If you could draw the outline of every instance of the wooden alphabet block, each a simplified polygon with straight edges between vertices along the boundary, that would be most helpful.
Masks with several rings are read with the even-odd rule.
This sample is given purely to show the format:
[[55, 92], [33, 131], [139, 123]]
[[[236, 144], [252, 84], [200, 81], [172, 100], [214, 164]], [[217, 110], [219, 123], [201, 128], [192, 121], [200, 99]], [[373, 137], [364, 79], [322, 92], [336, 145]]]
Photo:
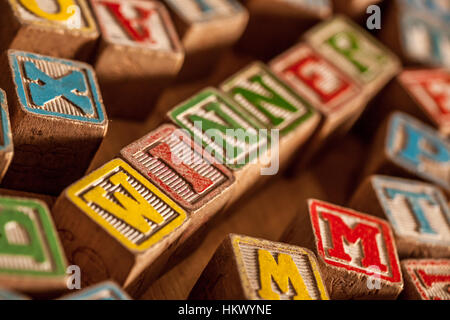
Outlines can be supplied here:
[[446, 193], [450, 193], [450, 145], [445, 138], [440, 135], [437, 131], [414, 118], [402, 112], [393, 112], [379, 130], [378, 135], [372, 149], [370, 159], [365, 170], [365, 176], [376, 173], [411, 178], [417, 177], [424, 180], [431, 182], [440, 186]]
[[364, 94], [370, 99], [379, 91], [380, 91], [391, 78], [397, 74], [400, 69], [400, 61], [386, 48], [362, 28], [343, 16], [337, 16], [314, 27], [304, 34], [304, 39], [316, 50], [362, 86]]
[[[341, 135], [350, 128], [349, 122], [355, 122], [363, 110], [366, 104], [365, 98], [359, 85], [314, 50], [307, 43], [300, 43], [274, 59], [270, 63], [270, 68], [281, 78], [288, 83], [293, 90], [300, 96], [310, 102], [315, 109], [320, 112], [323, 118], [318, 131], [314, 137], [308, 144], [311, 155], [319, 150], [326, 139], [338, 131]], [[303, 159], [306, 154], [302, 154]]]
[[445, 1], [419, 1], [397, 0], [390, 3], [391, 7], [387, 12], [386, 19], [387, 23], [380, 31], [380, 39], [394, 51], [402, 60], [407, 65], [414, 65], [418, 63], [428, 65], [442, 67], [446, 67], [450, 66], [450, 51], [449, 47], [450, 35], [450, 30], [447, 25], [450, 21], [449, 9], [444, 9], [442, 5]]
[[170, 10], [182, 42], [186, 55], [184, 63], [179, 75], [179, 79], [186, 80], [195, 77], [204, 76], [212, 71], [221, 56], [222, 51], [227, 48], [231, 47], [241, 36], [248, 22], [248, 11], [236, 0], [164, 0]]
[[231, 97], [241, 106], [242, 110], [258, 124], [259, 128], [269, 130], [267, 134], [272, 135], [274, 130], [279, 130], [279, 143], [278, 150], [280, 167], [284, 166], [290, 158], [294, 152], [310, 138], [318, 126], [320, 120], [320, 116], [305, 99], [298, 95], [288, 86], [274, 74], [263, 63], [257, 62], [251, 64], [228, 79], [221, 84], [220, 89]]
[[80, 291], [80, 292], [75, 293], [61, 297], [60, 300], [131, 300], [127, 293], [122, 290], [116, 283], [110, 281], [106, 281], [94, 286], [89, 287]]
[[4, 61], [5, 71], [0, 78], [9, 97], [9, 107], [15, 155], [2, 184], [3, 187], [39, 193], [57, 194], [70, 183], [81, 177], [87, 169], [107, 130], [107, 118], [94, 72], [90, 66], [80, 62], [55, 58], [18, 51], [10, 50], [5, 57], [9, 62]]
[[2, 288], [20, 291], [33, 296], [46, 297], [60, 293], [66, 288], [66, 259], [51, 218], [50, 212], [45, 204], [38, 200], [0, 196], [0, 284]]
[[279, 54], [296, 43], [301, 34], [316, 23], [331, 16], [332, 14], [331, 0], [319, 0], [315, 1], [305, 0], [244, 0], [243, 3], [250, 13], [250, 17], [248, 25], [243, 35], [238, 44], [239, 49], [261, 60], [266, 61]]
[[190, 215], [189, 227], [183, 234], [179, 242], [182, 243], [201, 227], [214, 215], [220, 212], [227, 203], [231, 195], [234, 179], [231, 171], [224, 166], [219, 164], [209, 153], [203, 151], [202, 147], [194, 142], [189, 135], [172, 125], [163, 125], [122, 149], [120, 153], [122, 158], [156, 186], [168, 195]]
[[183, 63], [184, 53], [168, 13], [164, 6], [157, 1], [135, 0], [90, 0], [101, 30], [101, 43], [96, 57], [95, 68], [103, 93], [109, 116], [117, 117], [125, 117], [143, 120], [153, 108], [161, 92], [178, 73]]
[[450, 71], [443, 69], [420, 69], [416, 70], [404, 70], [397, 78], [395, 92], [391, 92], [391, 98], [396, 100], [389, 104], [394, 105], [399, 109], [415, 116], [437, 128], [439, 132], [445, 136], [450, 136], [450, 114], [448, 106], [450, 106]]
[[225, 95], [212, 88], [206, 88], [189, 99], [181, 103], [168, 113], [169, 119], [181, 128], [187, 130], [193, 139], [203, 145], [206, 151], [216, 158], [217, 162], [226, 166], [231, 169], [236, 180], [229, 203], [231, 204], [257, 182], [261, 175], [262, 164], [258, 159], [258, 155], [265, 155], [271, 138], [266, 134], [258, 132], [259, 127], [250, 116], [243, 112], [239, 106]]
[[190, 294], [189, 299], [266, 300], [329, 300], [328, 294], [318, 266], [317, 260], [312, 252], [306, 249], [285, 244], [240, 235], [230, 234], [222, 243], [203, 272]]
[[349, 207], [376, 215], [389, 221], [393, 229], [397, 250], [400, 258], [450, 258], [450, 211], [445, 197], [439, 189], [433, 185], [417, 181], [385, 176], [377, 175], [368, 178], [358, 189], [350, 202]]
[[446, 259], [426, 260], [428, 259], [412, 260], [403, 260], [401, 263], [404, 276], [405, 288], [400, 297], [407, 299], [422, 300], [450, 300], [450, 293], [449, 289], [450, 285], [450, 260]]
[[0, 181], [2, 180], [5, 174], [8, 169], [13, 157], [14, 151], [9, 116], [6, 93], [1, 89], [0, 90], [0, 145]]
[[4, 196], [22, 198], [30, 198], [39, 200], [45, 203], [50, 210], [51, 210], [56, 199], [56, 197], [47, 195], [20, 191], [8, 189], [0, 188], [0, 196]]
[[29, 300], [29, 298], [21, 294], [8, 290], [0, 289], [0, 301], [3, 300]]
[[134, 297], [139, 296], [152, 280], [159, 276], [168, 257], [176, 247], [178, 241], [188, 225], [186, 212], [162, 192], [121, 159], [114, 159], [67, 188], [59, 197], [53, 208], [53, 216], [69, 260], [81, 268], [85, 285], [93, 284], [110, 279], [115, 281]]
[[22, 50], [57, 57], [84, 60], [89, 59], [99, 35], [96, 25], [90, 10], [85, 0], [5, 0], [0, 3], [0, 11], [2, 15], [0, 22], [0, 52], [10, 49]]
[[311, 250], [316, 254], [321, 271], [331, 299], [395, 299], [404, 287], [393, 233], [387, 221], [343, 207], [317, 200], [310, 199], [307, 203], [307, 212], [299, 213], [284, 234], [281, 241], [295, 245], [303, 246]]

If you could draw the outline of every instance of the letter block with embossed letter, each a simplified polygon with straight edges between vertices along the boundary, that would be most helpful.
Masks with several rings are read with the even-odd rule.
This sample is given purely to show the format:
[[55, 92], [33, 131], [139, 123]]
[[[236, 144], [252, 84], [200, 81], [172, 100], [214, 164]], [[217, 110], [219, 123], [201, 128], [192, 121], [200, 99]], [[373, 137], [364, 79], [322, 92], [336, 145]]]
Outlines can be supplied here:
[[449, 60], [450, 48], [449, 44], [450, 38], [450, 30], [448, 27], [450, 20], [450, 8], [448, 1], [432, 0], [423, 1], [421, 0], [394, 0], [389, 3], [389, 10], [385, 10], [386, 14], [385, 22], [380, 31], [379, 39], [388, 45], [402, 60], [405, 65], [414, 65], [421, 64], [433, 66], [450, 67], [450, 58]]
[[229, 203], [231, 204], [260, 179], [263, 165], [257, 156], [266, 155], [270, 139], [267, 132], [259, 132], [260, 125], [253, 117], [249, 116], [231, 99], [214, 88], [206, 88], [189, 99], [181, 103], [168, 113], [169, 119], [181, 128], [187, 130], [196, 143], [202, 144], [206, 152], [214, 156], [217, 162], [231, 169], [236, 180]]
[[304, 35], [304, 39], [316, 50], [362, 86], [363, 92], [369, 100], [375, 96], [400, 70], [400, 60], [385, 47], [362, 28], [343, 16], [337, 16], [312, 28]]
[[447, 204], [446, 198], [436, 186], [418, 181], [376, 175], [368, 178], [355, 193], [349, 205], [352, 208], [376, 215], [389, 221], [393, 230], [400, 259], [401, 258], [450, 258], [450, 210]]
[[8, 169], [13, 157], [14, 151], [10, 122], [9, 118], [9, 114], [6, 95], [4, 91], [0, 88], [0, 182], [3, 178], [3, 177]]
[[[320, 116], [307, 101], [297, 94], [288, 86], [267, 68], [263, 63], [255, 62], [243, 69], [221, 84], [220, 89], [233, 99], [237, 103], [248, 117], [252, 117], [259, 125], [259, 128], [268, 130], [268, 134], [273, 135], [272, 130], [278, 130], [279, 138], [278, 152], [280, 166], [283, 166], [291, 157], [312, 135], [316, 129], [320, 120]], [[276, 151], [271, 148], [271, 152]]]
[[446, 139], [438, 133], [435, 129], [404, 113], [400, 112], [393, 112], [386, 120], [379, 130], [379, 131], [372, 148], [370, 159], [366, 166], [365, 175], [376, 173], [411, 178], [419, 178], [431, 182], [440, 186], [447, 194], [450, 193], [450, 145]]
[[164, 0], [172, 14], [173, 19], [184, 48], [186, 54], [184, 63], [179, 75], [179, 80], [187, 80], [195, 77], [204, 76], [211, 72], [214, 68], [224, 50], [230, 47], [239, 39], [247, 25], [248, 17], [248, 11], [236, 0]]
[[66, 287], [66, 261], [63, 249], [60, 244], [49, 210], [43, 202], [34, 199], [0, 196], [0, 287], [25, 293], [34, 297], [50, 298], [65, 291]]
[[405, 287], [400, 298], [412, 300], [450, 300], [450, 259], [421, 259], [419, 260], [409, 259], [401, 261], [402, 270], [404, 275]]
[[[450, 136], [450, 71], [445, 69], [406, 69], [400, 73], [390, 86], [383, 98], [383, 106], [392, 110], [392, 108], [406, 112], [435, 127], [440, 133], [446, 136]], [[383, 112], [384, 116], [388, 112]]]
[[94, 72], [90, 66], [80, 62], [49, 57], [20, 51], [9, 50], [4, 65], [7, 70], [1, 80], [9, 98], [9, 108], [15, 155], [8, 171], [2, 183], [3, 187], [20, 190], [58, 195], [61, 190], [84, 174], [97, 150], [107, 130], [108, 121], [105, 113], [101, 96]]
[[[142, 175], [162, 190], [178, 204], [185, 209], [189, 216], [189, 225], [179, 242], [183, 243], [197, 231], [206, 228], [207, 224], [211, 217], [217, 214], [224, 208], [231, 196], [234, 179], [232, 172], [223, 165], [219, 164], [209, 153], [205, 152], [201, 145], [195, 143], [189, 135], [172, 125], [163, 125], [140, 139], [127, 146], [120, 151], [121, 157]], [[188, 250], [185, 243], [177, 256], [183, 255], [181, 252], [190, 253], [197, 244], [191, 243]], [[200, 242], [202, 238], [200, 234], [194, 242]]]
[[159, 276], [168, 258], [173, 251], [187, 226], [188, 218], [186, 212], [150, 182], [122, 160], [114, 159], [67, 188], [59, 197], [53, 208], [53, 216], [68, 258], [71, 263], [80, 267], [83, 273], [81, 280], [86, 286], [110, 279], [115, 281], [134, 297], [139, 296], [152, 280]]
[[281, 241], [295, 245], [303, 246], [315, 252], [331, 299], [369, 299], [374, 298], [395, 299], [404, 287], [393, 233], [387, 221], [343, 207], [317, 200], [309, 199], [307, 203], [307, 211], [298, 213], [282, 237]]
[[170, 83], [178, 73], [183, 63], [184, 53], [177, 35], [166, 8], [160, 3], [156, 1], [136, 0], [90, 0], [100, 27], [101, 35], [101, 40], [95, 63], [95, 68], [103, 93], [109, 116], [132, 118], [142, 120], [149, 114], [156, 102], [162, 89]]
[[[352, 79], [313, 49], [307, 43], [300, 43], [274, 59], [269, 64], [271, 69], [282, 79], [287, 82], [296, 93], [308, 101], [323, 117], [320, 127], [313, 139], [308, 142], [310, 157], [318, 151], [326, 139], [331, 137], [334, 133], [344, 134], [358, 118], [366, 105], [366, 98], [362, 93], [362, 88]], [[306, 155], [302, 153], [302, 158], [305, 159]]]
[[234, 234], [229, 234], [221, 244], [203, 272], [190, 294], [189, 299], [266, 300], [328, 300], [329, 298], [316, 258], [312, 252], [303, 248], [281, 243]]
[[60, 300], [129, 300], [131, 299], [126, 292], [125, 292], [115, 283], [110, 281], [106, 281], [97, 285], [89, 287], [80, 291], [80, 292], [75, 293], [61, 297]]
[[6, 0], [0, 2], [0, 11], [2, 15], [0, 22], [0, 53], [9, 48], [12, 49], [28, 51], [41, 54], [64, 58], [86, 60], [90, 58], [99, 35], [94, 19], [86, 0]]

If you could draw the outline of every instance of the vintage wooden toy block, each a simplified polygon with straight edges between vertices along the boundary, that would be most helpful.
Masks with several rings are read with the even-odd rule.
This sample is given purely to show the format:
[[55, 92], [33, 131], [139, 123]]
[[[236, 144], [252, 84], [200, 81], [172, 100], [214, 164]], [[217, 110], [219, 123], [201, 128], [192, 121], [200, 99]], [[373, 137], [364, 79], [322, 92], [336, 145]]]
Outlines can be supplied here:
[[102, 99], [96, 80], [95, 73], [89, 65], [80, 62], [55, 58], [18, 51], [10, 50], [5, 57], [9, 62], [4, 61], [5, 71], [0, 78], [9, 98], [9, 108], [15, 155], [2, 184], [3, 187], [39, 193], [58, 194], [63, 188], [83, 175], [96, 152], [107, 130], [107, 117], [104, 110]]
[[[251, 64], [221, 84], [220, 89], [226, 93], [237, 102], [248, 116], [253, 118], [259, 124], [259, 128], [271, 130], [279, 130], [279, 145], [278, 147], [280, 167], [283, 167], [294, 153], [310, 138], [316, 129], [320, 120], [320, 116], [307, 101], [298, 95], [288, 86], [268, 69], [264, 64], [257, 62]], [[274, 132], [268, 131], [270, 136]]]
[[6, 95], [4, 91], [0, 88], [0, 117], [1, 115], [0, 124], [0, 182], [3, 178], [3, 177], [8, 169], [13, 157], [14, 151], [10, 124], [8, 108]]
[[319, 0], [315, 1], [305, 0], [244, 0], [243, 2], [250, 14], [249, 23], [243, 35], [238, 44], [239, 49], [256, 57], [264, 61], [268, 60], [279, 54], [297, 42], [301, 34], [316, 23], [331, 16], [332, 12], [331, 0]]
[[392, 227], [395, 237], [397, 250], [400, 258], [450, 258], [450, 211], [445, 197], [439, 189], [433, 185], [417, 181], [385, 176], [376, 175], [368, 178], [358, 189], [350, 202], [349, 207], [376, 215], [389, 221]]
[[177, 242], [187, 227], [187, 216], [185, 211], [125, 162], [119, 159], [114, 159], [67, 188], [59, 197], [53, 208], [53, 215], [67, 255], [70, 262], [81, 267], [84, 285], [89, 285], [110, 279], [115, 281], [134, 297], [139, 296], [152, 280], [159, 276], [167, 259], [176, 247]]
[[[361, 87], [350, 78], [348, 77], [305, 43], [300, 43], [274, 59], [270, 63], [270, 68], [281, 78], [288, 83], [297, 94], [307, 100], [315, 109], [321, 113], [323, 118], [319, 129], [314, 137], [308, 144], [311, 154], [315, 153], [321, 147], [325, 140], [338, 131], [342, 134], [351, 127], [348, 123], [354, 123], [362, 112], [366, 104], [365, 97], [362, 93]], [[303, 159], [306, 154], [302, 154]]]
[[304, 39], [316, 50], [362, 86], [364, 92], [370, 100], [377, 92], [381, 90], [390, 79], [397, 74], [400, 69], [400, 61], [386, 48], [362, 28], [343, 16], [336, 16], [335, 18], [325, 21], [311, 29], [304, 35]]
[[450, 260], [446, 259], [428, 259], [415, 260], [411, 259], [412, 260], [403, 260], [401, 263], [404, 276], [405, 288], [402, 293], [401, 297], [405, 299], [424, 300], [450, 300], [450, 293], [449, 289], [450, 283]]
[[0, 289], [0, 300], [29, 300], [29, 298], [21, 294], [8, 290]]
[[363, 22], [369, 15], [367, 13], [367, 8], [372, 5], [378, 5], [383, 0], [333, 0], [332, 3], [333, 8], [333, 12], [337, 13], [344, 14], [355, 20], [359, 22]]
[[9, 48], [64, 58], [84, 60], [89, 59], [99, 35], [96, 25], [90, 10], [85, 0], [6, 0], [0, 2], [0, 11], [2, 15], [0, 22], [0, 37], [2, 41], [0, 45], [0, 53]]
[[232, 170], [236, 181], [229, 201], [230, 205], [261, 178], [261, 170], [268, 166], [257, 158], [267, 154], [270, 138], [266, 132], [258, 132], [259, 125], [249, 116], [232, 100], [214, 88], [206, 88], [191, 98], [181, 103], [168, 113], [168, 118], [181, 128], [187, 130], [193, 139], [204, 146], [205, 150], [216, 158], [218, 163], [225, 165]]
[[2, 288], [20, 291], [34, 296], [47, 297], [60, 293], [66, 288], [66, 260], [55, 229], [47, 206], [42, 201], [31, 199], [0, 196], [0, 284]]
[[116, 283], [110, 281], [106, 281], [94, 286], [92, 286], [75, 293], [61, 297], [60, 300], [131, 300], [127, 293], [122, 290]]
[[445, 136], [450, 136], [450, 130], [450, 72], [445, 69], [415, 69], [411, 70], [405, 70], [397, 77], [396, 82], [392, 84], [393, 88], [389, 91], [390, 99], [390, 106], [394, 106], [398, 109], [404, 111], [413, 115], [437, 128], [439, 132]]
[[[433, 9], [429, 6], [436, 6], [439, 1], [413, 1], [398, 0], [390, 2], [391, 8], [387, 11], [386, 18], [387, 23], [380, 31], [380, 39], [390, 47], [402, 60], [407, 65], [414, 65], [418, 63], [433, 66], [450, 66], [450, 51], [449, 47], [450, 35], [450, 29], [448, 28], [449, 16], [445, 17], [445, 10], [439, 9]], [[411, 3], [420, 3], [420, 5], [411, 5]], [[437, 11], [442, 12], [437, 15]]]
[[172, 125], [162, 125], [162, 126], [122, 149], [120, 153], [122, 158], [140, 173], [168, 195], [190, 215], [189, 227], [184, 233], [179, 242], [182, 243], [210, 219], [214, 215], [220, 212], [227, 203], [231, 195], [234, 178], [231, 171], [224, 166], [219, 164], [209, 153], [203, 151], [202, 146], [195, 143], [186, 133]]
[[248, 22], [248, 11], [236, 0], [165, 0], [166, 4], [171, 11], [174, 22], [181, 39], [186, 54], [184, 63], [179, 75], [179, 80], [185, 80], [206, 75], [212, 71], [221, 56], [222, 52], [233, 45], [241, 36]]
[[157, 1], [135, 0], [90, 0], [101, 30], [101, 43], [96, 57], [95, 68], [100, 83], [107, 108], [108, 115], [115, 117], [125, 117], [143, 120], [153, 108], [161, 92], [178, 73], [183, 63], [184, 53], [177, 35], [168, 13], [164, 6]]
[[222, 243], [203, 272], [190, 294], [189, 299], [266, 300], [325, 300], [329, 299], [316, 258], [312, 252], [306, 249], [285, 244], [240, 235], [230, 234]]
[[393, 112], [379, 130], [378, 135], [373, 145], [368, 164], [367, 163], [364, 176], [375, 173], [412, 178], [416, 177], [436, 184], [443, 188], [446, 193], [450, 193], [450, 145], [445, 138], [440, 135], [437, 131], [414, 118], [402, 112]]
[[387, 221], [343, 207], [317, 200], [311, 199], [307, 203], [307, 212], [300, 212], [296, 217], [284, 234], [281, 241], [311, 249], [317, 255], [319, 266], [321, 271], [331, 299], [395, 299], [404, 287], [393, 233]]
[[433, 18], [441, 20], [443, 22], [450, 22], [450, 3], [445, 0], [425, 0], [427, 1], [419, 0], [398, 0], [403, 4], [411, 9], [413, 9], [421, 11], [425, 11], [428, 15], [433, 16]]

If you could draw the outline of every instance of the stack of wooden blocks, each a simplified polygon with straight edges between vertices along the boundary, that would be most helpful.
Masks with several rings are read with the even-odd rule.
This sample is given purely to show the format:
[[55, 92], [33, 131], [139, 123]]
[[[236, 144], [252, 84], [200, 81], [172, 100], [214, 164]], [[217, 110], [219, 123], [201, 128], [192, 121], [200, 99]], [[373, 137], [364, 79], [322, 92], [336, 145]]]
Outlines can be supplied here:
[[[208, 234], [255, 189], [264, 187], [273, 174], [304, 171], [352, 129], [357, 120], [382, 122], [361, 175], [364, 179], [345, 206], [308, 198], [277, 242], [231, 233], [220, 245], [189, 294], [190, 299], [416, 299], [450, 299], [450, 210], [445, 196], [450, 193], [450, 154], [448, 113], [450, 100], [450, 77], [446, 47], [419, 61], [442, 68], [402, 69], [402, 62], [411, 63], [397, 46], [389, 46], [392, 37], [379, 36], [386, 46], [345, 15], [331, 16], [331, 4], [326, 0], [319, 6], [295, 5], [288, 1], [244, 1], [245, 6], [234, 0], [167, 0], [165, 4], [146, 0], [53, 0], [44, 5], [34, 0], [5, 0], [0, 3], [0, 28], [2, 53], [0, 87], [2, 145], [0, 151], [2, 180], [0, 196], [0, 299], [50, 298], [73, 299], [126, 299], [142, 297], [151, 285], [201, 247]], [[299, 42], [272, 59], [252, 62], [214, 86], [205, 85], [200, 91], [167, 110], [159, 126], [120, 150], [113, 159], [85, 174], [108, 129], [108, 116], [143, 119], [153, 112], [163, 89], [175, 81], [186, 81], [208, 73], [220, 60], [220, 56], [242, 36], [257, 38], [250, 28], [245, 31], [248, 20], [275, 6], [274, 14], [283, 17], [295, 7], [295, 17], [310, 17], [304, 28], [326, 18], [307, 30], [298, 29]], [[402, 1], [394, 3], [392, 22], [420, 14], [422, 20], [436, 15], [431, 7], [421, 11], [416, 1]], [[83, 286], [92, 286], [82, 292], [67, 295], [67, 265], [80, 267]], [[448, 33], [448, 15], [439, 13], [433, 21], [442, 34]], [[362, 9], [355, 5], [342, 12], [357, 19]]]

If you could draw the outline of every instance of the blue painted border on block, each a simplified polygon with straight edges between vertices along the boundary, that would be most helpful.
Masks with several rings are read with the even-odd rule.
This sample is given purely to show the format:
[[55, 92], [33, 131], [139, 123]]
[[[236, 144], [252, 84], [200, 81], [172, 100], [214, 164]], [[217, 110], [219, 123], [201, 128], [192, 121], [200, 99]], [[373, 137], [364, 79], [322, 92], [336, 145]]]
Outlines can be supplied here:
[[447, 146], [447, 150], [450, 150], [450, 144], [445, 140], [432, 128], [420, 122], [414, 118], [402, 112], [395, 112], [389, 120], [385, 144], [387, 155], [393, 162], [412, 172], [420, 177], [433, 182], [441, 186], [447, 190], [450, 190], [450, 185], [447, 180], [436, 177], [418, 169], [415, 165], [408, 162], [397, 156], [393, 151], [393, 145], [395, 138], [397, 132], [402, 125], [406, 123], [416, 128], [425, 135], [433, 139], [439, 139]]
[[104, 290], [112, 291], [117, 297], [118, 299], [116, 300], [130, 300], [130, 299], [122, 290], [122, 289], [115, 284], [111, 282], [107, 282], [95, 286], [90, 288], [85, 289], [82, 293], [71, 295], [66, 298], [63, 299], [68, 300], [89, 300], [91, 296], [92, 296]]
[[6, 110], [7, 106], [5, 104], [6, 100], [4, 91], [0, 89], [0, 108], [2, 125], [3, 137], [4, 142], [3, 145], [0, 145], [0, 150], [2, 150], [6, 148], [10, 145], [11, 145], [11, 135], [10, 126], [7, 115]]
[[21, 295], [14, 292], [8, 291], [9, 290], [0, 289], [0, 300], [28, 300], [26, 297]]
[[[383, 192], [383, 182], [392, 182], [405, 184], [416, 185], [422, 185], [434, 188], [433, 189], [432, 195], [441, 208], [448, 222], [450, 223], [450, 210], [448, 206], [444, 196], [440, 190], [436, 188], [432, 185], [424, 182], [405, 179], [393, 177], [383, 176], [378, 175], [373, 178], [373, 186], [385, 212], [387, 213], [386, 215], [394, 230], [398, 228], [398, 224], [393, 215], [387, 202], [387, 199]], [[426, 242], [438, 244], [442, 242], [438, 240], [425, 239], [421, 239], [421, 241]]]
[[[67, 119], [100, 124], [104, 122], [105, 117], [99, 97], [98, 91], [92, 70], [89, 68], [85, 68], [85, 64], [80, 62], [56, 58], [39, 55], [25, 52], [15, 51], [8, 53], [13, 68], [14, 78], [14, 82], [17, 87], [17, 91], [21, 104], [27, 111], [45, 116], [54, 116]], [[33, 59], [59, 63], [82, 69], [86, 71], [89, 83], [89, 88], [94, 99], [95, 107], [98, 117], [97, 119], [74, 115], [70, 115], [39, 109], [30, 108], [28, 105], [27, 97], [22, 79], [22, 75], [17, 58], [19, 56], [25, 57]]]
[[[164, 0], [165, 3], [171, 7], [180, 15], [186, 19], [188, 19], [188, 17], [184, 14], [184, 10], [178, 5], [179, 2], [175, 0]], [[244, 7], [239, 1], [235, 0], [226, 0], [234, 10], [236, 12], [243, 12], [245, 8]], [[209, 21], [214, 17], [212, 17], [208, 15], [207, 16], [193, 21], [194, 22], [205, 22]], [[196, 1], [194, 0], [189, 0], [190, 1]], [[188, 1], [188, 0], [184, 0], [184, 1]]]

